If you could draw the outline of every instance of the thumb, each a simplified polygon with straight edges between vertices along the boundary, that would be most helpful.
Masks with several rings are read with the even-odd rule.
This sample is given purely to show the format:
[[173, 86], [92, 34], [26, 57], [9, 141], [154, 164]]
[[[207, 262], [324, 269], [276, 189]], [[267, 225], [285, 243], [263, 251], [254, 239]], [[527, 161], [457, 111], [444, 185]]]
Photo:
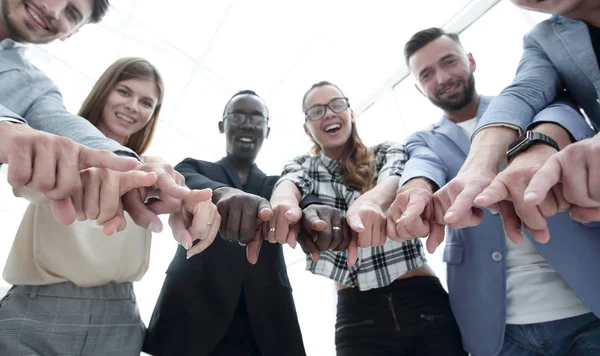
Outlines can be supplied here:
[[125, 228], [127, 224], [122, 209], [120, 209], [114, 217], [106, 221], [103, 226], [103, 231], [106, 236], [110, 236], [114, 235], [117, 231], [121, 231]]
[[126, 172], [120, 173], [120, 194], [121, 196], [130, 191], [137, 188], [144, 187], [148, 187], [154, 185], [157, 181], [157, 175], [154, 173], [149, 173], [137, 170], [134, 170]]
[[257, 263], [260, 253], [261, 248], [263, 243], [262, 232], [260, 228], [257, 228], [255, 233], [253, 237], [246, 247], [246, 256], [249, 263], [253, 264], [253, 265]]
[[259, 219], [264, 222], [269, 221], [270, 221], [273, 216], [273, 212], [270, 204], [268, 200], [264, 199], [262, 199], [259, 204], [258, 209], [258, 219]]
[[346, 216], [346, 220], [351, 229], [356, 232], [363, 232], [365, 228], [359, 215], [357, 214], [351, 214]]
[[312, 209], [308, 209], [303, 212], [304, 216], [303, 223], [305, 229], [317, 231], [321, 231], [325, 229], [327, 225], [326, 221], [321, 220], [317, 214], [316, 210]]
[[348, 267], [352, 267], [357, 262], [358, 258], [358, 242], [357, 238], [353, 238], [350, 243], [347, 250], [348, 251], [347, 258]]
[[439, 245], [443, 242], [445, 233], [445, 227], [434, 222], [430, 222], [430, 233], [426, 240], [426, 248], [429, 253], [433, 254]]
[[53, 215], [58, 222], [63, 225], [71, 225], [75, 221], [76, 215], [75, 209], [72, 200], [70, 196], [66, 198], [61, 200], [55, 201], [56, 200], [51, 201], [51, 210]]
[[197, 207], [200, 203], [208, 201], [212, 198], [212, 190], [208, 188], [204, 189], [198, 190], [191, 190], [187, 197], [183, 199], [184, 208], [188, 211], [194, 213]]

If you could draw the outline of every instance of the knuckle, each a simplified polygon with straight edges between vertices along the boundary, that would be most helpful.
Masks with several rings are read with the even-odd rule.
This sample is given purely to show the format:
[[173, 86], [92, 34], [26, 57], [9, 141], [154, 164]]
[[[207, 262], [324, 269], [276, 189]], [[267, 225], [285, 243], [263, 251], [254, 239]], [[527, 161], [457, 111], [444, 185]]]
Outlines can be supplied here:
[[593, 144], [589, 145], [589, 152], [594, 159], [600, 156], [600, 143], [598, 143], [594, 142]]
[[30, 184], [34, 186], [38, 189], [43, 192], [47, 192], [53, 190], [54, 186], [55, 186], [53, 181], [50, 181], [46, 179], [42, 179], [42, 180], [37, 179], [30, 183]]
[[20, 186], [24, 185], [28, 183], [30, 179], [30, 176], [26, 171], [20, 170], [11, 169], [11, 167], [9, 164], [9, 168], [8, 181], [11, 186]]
[[11, 141], [11, 146], [16, 147], [28, 147], [32, 146], [37, 142], [41, 141], [45, 135], [36, 135], [35, 140], [33, 136], [27, 135], [15, 135], [17, 136], [12, 136]]

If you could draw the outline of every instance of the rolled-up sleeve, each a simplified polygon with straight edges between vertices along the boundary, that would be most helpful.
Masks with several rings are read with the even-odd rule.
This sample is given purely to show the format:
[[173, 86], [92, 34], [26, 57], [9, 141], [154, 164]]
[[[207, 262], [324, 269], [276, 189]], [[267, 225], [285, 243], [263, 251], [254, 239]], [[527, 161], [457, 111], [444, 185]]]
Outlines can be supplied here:
[[536, 125], [544, 123], [553, 123], [559, 125], [565, 129], [576, 142], [593, 136], [595, 132], [578, 109], [574, 102], [570, 101], [566, 94], [562, 98], [541, 111], [535, 116], [532, 123], [527, 127], [527, 131], [533, 129]]
[[376, 171], [378, 172], [377, 183], [379, 183], [388, 177], [393, 176], [401, 176], [405, 168], [405, 164], [407, 160], [406, 150], [404, 144], [396, 142], [390, 142], [388, 141], [374, 147], [374, 155]]

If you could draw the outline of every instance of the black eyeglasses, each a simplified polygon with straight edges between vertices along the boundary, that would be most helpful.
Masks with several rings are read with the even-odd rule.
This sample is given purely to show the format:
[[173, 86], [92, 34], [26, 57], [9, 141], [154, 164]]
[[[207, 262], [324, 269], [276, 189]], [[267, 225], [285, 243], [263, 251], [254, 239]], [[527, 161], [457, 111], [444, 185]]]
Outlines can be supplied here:
[[324, 118], [327, 108], [336, 113], [342, 112], [350, 107], [348, 98], [344, 97], [333, 98], [328, 104], [322, 104], [314, 105], [304, 112], [308, 120], [315, 121]]
[[268, 118], [263, 116], [259, 114], [255, 114], [249, 115], [242, 113], [237, 113], [233, 112], [231, 113], [227, 113], [223, 118], [223, 120], [227, 119], [231, 125], [242, 125], [248, 120], [253, 126], [262, 127], [267, 126]]

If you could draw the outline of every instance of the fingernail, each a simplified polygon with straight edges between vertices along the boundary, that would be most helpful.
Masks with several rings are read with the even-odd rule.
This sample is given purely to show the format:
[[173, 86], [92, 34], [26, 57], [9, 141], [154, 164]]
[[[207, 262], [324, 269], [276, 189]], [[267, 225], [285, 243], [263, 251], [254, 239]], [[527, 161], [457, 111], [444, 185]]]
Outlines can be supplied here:
[[525, 195], [524, 199], [527, 200], [531, 201], [532, 200], [537, 200], [539, 195], [533, 192], [529, 192]]
[[360, 223], [356, 226], [360, 229], [364, 229], [365, 228], [363, 224], [361, 223]]
[[190, 243], [187, 241], [186, 240], [183, 244], [183, 247], [187, 250], [189, 250], [190, 246]]
[[260, 210], [259, 213], [259, 214], [265, 211], [269, 211], [271, 209], [265, 208], [264, 208]]
[[116, 232], [116, 229], [108, 232], [110, 233], [106, 236], [111, 237], [116, 233]]
[[292, 215], [293, 213], [293, 212], [291, 209], [289, 210], [284, 214], [287, 215]]
[[160, 233], [162, 230], [162, 226], [159, 224], [155, 222], [151, 222], [148, 228], [153, 232], [156, 233]]
[[193, 255], [186, 254], [186, 259], [190, 259]]

